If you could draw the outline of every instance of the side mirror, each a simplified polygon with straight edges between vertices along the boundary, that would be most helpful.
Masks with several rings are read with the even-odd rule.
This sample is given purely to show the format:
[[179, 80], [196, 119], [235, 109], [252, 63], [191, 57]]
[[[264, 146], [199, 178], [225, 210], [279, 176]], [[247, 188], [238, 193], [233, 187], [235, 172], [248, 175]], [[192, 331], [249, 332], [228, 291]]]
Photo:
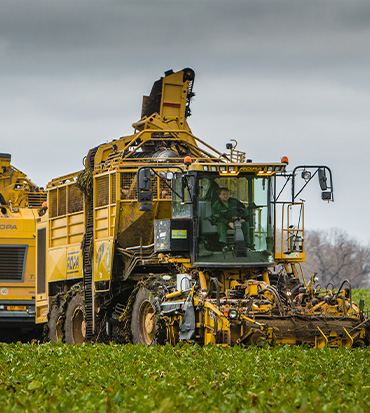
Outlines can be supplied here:
[[138, 171], [138, 193], [139, 211], [152, 211], [153, 194], [151, 191], [151, 173], [150, 168], [143, 168]]
[[146, 192], [140, 192], [138, 193], [139, 209], [141, 211], [152, 211], [152, 205], [153, 197], [153, 193], [149, 191], [144, 191]]
[[322, 200], [327, 201], [331, 201], [332, 199], [332, 193], [330, 192], [322, 192]]
[[150, 191], [151, 183], [151, 176], [150, 169], [148, 168], [144, 168], [139, 171], [138, 182], [138, 190], [141, 191]]
[[[292, 177], [292, 203], [294, 204], [297, 197], [304, 189], [316, 174], [319, 179], [319, 183], [321, 190], [322, 194], [321, 196], [323, 201], [334, 201], [333, 190], [333, 185], [332, 172], [328, 166], [320, 165], [300, 165], [295, 167], [292, 174], [288, 178]], [[298, 170], [302, 170], [301, 175], [302, 179], [306, 182], [304, 184], [300, 183], [298, 189], [295, 188], [295, 179]], [[310, 170], [314, 170], [313, 174]], [[285, 188], [283, 186], [282, 190]]]
[[148, 212], [152, 211], [153, 207], [152, 208], [152, 203], [140, 203], [139, 206], [139, 211]]
[[328, 188], [327, 184], [327, 180], [326, 173], [324, 168], [320, 168], [318, 171], [319, 183], [322, 191], [326, 191]]

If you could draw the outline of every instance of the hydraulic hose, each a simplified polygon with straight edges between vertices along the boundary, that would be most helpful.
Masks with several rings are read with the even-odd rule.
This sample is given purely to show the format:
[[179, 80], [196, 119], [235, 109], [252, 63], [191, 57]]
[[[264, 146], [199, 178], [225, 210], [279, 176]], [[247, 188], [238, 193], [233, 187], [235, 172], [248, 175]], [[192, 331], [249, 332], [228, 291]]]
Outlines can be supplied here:
[[278, 293], [274, 287], [272, 286], [266, 285], [264, 289], [259, 292], [262, 293], [265, 291], [267, 291], [271, 293], [274, 297], [276, 301], [280, 313], [283, 317], [284, 313], [284, 309], [280, 298]]
[[350, 305], [352, 313], [353, 313], [352, 300], [352, 292], [351, 285], [348, 279], [345, 279], [340, 286], [337, 293], [335, 295], [335, 299], [338, 299], [339, 294], [345, 283], [348, 283], [349, 287], [349, 291]]
[[334, 288], [334, 284], [331, 282], [329, 282], [326, 287], [326, 292], [328, 292], [328, 288], [330, 284], [331, 285], [333, 290]]

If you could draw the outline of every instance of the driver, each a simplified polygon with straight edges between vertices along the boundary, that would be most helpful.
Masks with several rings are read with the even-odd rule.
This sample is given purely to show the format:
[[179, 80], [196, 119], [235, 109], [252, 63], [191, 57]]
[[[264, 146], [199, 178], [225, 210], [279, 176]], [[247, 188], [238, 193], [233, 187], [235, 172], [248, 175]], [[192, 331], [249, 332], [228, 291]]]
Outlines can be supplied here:
[[241, 227], [246, 245], [250, 246], [249, 231], [249, 225], [246, 221], [247, 217], [247, 211], [245, 206], [235, 198], [230, 197], [230, 193], [228, 188], [222, 187], [224, 188], [220, 188], [219, 199], [212, 205], [212, 223], [217, 226], [219, 241], [223, 248], [226, 246], [226, 235], [229, 228], [234, 230], [234, 223], [237, 219], [241, 223]]

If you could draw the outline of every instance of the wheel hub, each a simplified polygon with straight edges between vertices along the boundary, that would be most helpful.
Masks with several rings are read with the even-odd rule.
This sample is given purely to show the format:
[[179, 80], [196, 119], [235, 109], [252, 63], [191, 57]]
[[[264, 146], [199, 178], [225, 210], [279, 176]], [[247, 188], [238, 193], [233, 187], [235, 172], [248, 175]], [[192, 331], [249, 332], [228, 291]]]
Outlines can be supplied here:
[[72, 319], [72, 332], [73, 342], [77, 344], [81, 344], [85, 341], [86, 335], [86, 328], [85, 317], [83, 312], [81, 308], [76, 308], [73, 314]]
[[155, 310], [152, 304], [148, 301], [144, 301], [140, 307], [139, 316], [140, 334], [141, 338], [141, 342], [146, 345], [150, 345], [154, 338], [156, 328], [155, 315]]

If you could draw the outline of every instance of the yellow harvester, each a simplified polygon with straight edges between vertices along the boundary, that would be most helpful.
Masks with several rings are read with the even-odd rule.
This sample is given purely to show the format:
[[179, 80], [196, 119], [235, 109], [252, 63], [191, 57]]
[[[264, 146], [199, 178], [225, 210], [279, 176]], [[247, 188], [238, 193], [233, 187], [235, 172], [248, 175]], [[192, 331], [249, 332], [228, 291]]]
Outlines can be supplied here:
[[11, 165], [11, 154], [1, 153], [0, 158], [0, 335], [2, 340], [25, 339], [29, 333], [34, 333], [35, 326], [36, 266], [36, 221], [46, 209], [46, 205], [42, 208], [47, 196], [45, 191], [34, 185], [23, 172]]
[[[227, 153], [222, 153], [192, 134], [187, 122], [193, 93], [194, 71], [188, 68], [177, 72], [169, 71], [155, 83], [149, 96], [144, 97], [141, 120], [133, 124], [135, 133], [91, 149], [85, 158], [85, 169], [53, 180], [47, 185], [49, 211], [37, 226], [38, 250], [36, 321], [46, 325], [49, 338], [54, 342], [60, 338], [69, 343], [80, 343], [86, 340], [142, 343], [146, 344], [185, 341], [202, 344], [237, 345], [285, 343], [294, 344], [306, 343], [312, 346], [363, 346], [369, 343], [368, 322], [361, 307], [352, 303], [350, 282], [346, 281], [335, 290], [330, 286], [319, 286], [315, 276], [304, 277], [301, 266], [304, 256], [303, 202], [297, 200], [302, 189], [316, 176], [320, 184], [323, 200], [333, 201], [333, 188], [330, 168], [320, 165], [305, 165], [289, 170], [287, 157], [278, 162], [254, 163], [236, 148], [236, 140], [226, 144]], [[288, 186], [291, 190], [287, 201], [282, 199]]]

